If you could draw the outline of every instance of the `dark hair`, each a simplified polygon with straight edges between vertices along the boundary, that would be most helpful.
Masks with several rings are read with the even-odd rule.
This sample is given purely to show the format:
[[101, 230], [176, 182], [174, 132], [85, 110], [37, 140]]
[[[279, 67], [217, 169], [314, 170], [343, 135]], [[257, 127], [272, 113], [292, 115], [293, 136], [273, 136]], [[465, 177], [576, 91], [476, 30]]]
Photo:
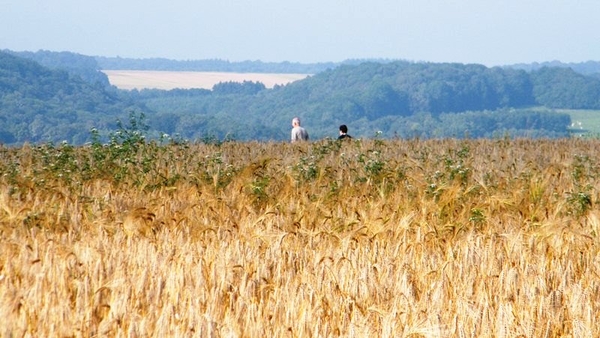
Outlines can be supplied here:
[[346, 125], [340, 125], [339, 130], [343, 132], [343, 133], [347, 133], [348, 129]]

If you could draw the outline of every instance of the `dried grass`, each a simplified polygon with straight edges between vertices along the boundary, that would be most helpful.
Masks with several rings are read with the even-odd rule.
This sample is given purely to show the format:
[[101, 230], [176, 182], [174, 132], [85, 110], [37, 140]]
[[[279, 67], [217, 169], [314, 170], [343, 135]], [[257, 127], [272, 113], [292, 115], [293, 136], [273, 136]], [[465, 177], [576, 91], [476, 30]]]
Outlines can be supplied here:
[[[179, 160], [163, 155], [155, 159], [156, 172], [182, 177], [173, 184], [155, 185], [155, 174], [118, 181], [106, 177], [84, 180], [74, 176], [70, 183], [51, 175], [40, 177], [42, 164], [28, 147], [1, 150], [0, 162], [4, 171], [0, 187], [0, 327], [1, 337], [165, 337], [329, 337], [342, 336], [397, 337], [600, 337], [600, 271], [598, 190], [596, 156], [599, 142], [574, 140], [382, 141], [351, 141], [340, 146], [326, 141], [300, 145], [268, 143], [227, 143], [218, 147], [202, 145], [170, 150]], [[583, 209], [571, 195], [588, 192], [592, 202]], [[20, 174], [12, 177], [7, 168], [18, 161]], [[200, 172], [218, 154], [219, 171], [212, 167]], [[85, 158], [85, 148], [76, 151]], [[231, 175], [225, 183], [221, 174]]]

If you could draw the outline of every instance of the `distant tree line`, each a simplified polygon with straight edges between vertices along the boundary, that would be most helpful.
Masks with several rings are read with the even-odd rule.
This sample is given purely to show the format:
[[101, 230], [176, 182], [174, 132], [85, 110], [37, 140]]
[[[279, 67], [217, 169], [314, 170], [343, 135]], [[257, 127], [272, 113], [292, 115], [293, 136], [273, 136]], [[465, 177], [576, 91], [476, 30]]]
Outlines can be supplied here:
[[85, 81], [91, 84], [99, 84], [103, 86], [109, 86], [110, 84], [107, 76], [101, 72], [97, 61], [94, 57], [68, 52], [54, 52], [41, 50], [36, 52], [13, 52], [5, 49], [4, 52], [20, 57], [32, 60], [49, 69], [65, 71], [71, 75], [80, 77]]
[[140, 112], [148, 119], [150, 137], [158, 137], [164, 133], [190, 140], [213, 138], [223, 139], [284, 141], [288, 139], [291, 117], [301, 116], [313, 139], [336, 136], [339, 124], [347, 124], [355, 137], [495, 137], [504, 136], [543, 137], [568, 137], [569, 115], [556, 113], [551, 109], [600, 109], [600, 79], [582, 74], [566, 67], [544, 67], [529, 71], [522, 69], [453, 63], [417, 63], [405, 61], [360, 61], [329, 65], [305, 79], [268, 89], [260, 82], [222, 82], [211, 89], [138, 90], [126, 91], [111, 87], [101, 70], [99, 59], [72, 53], [35, 52], [5, 52], [0, 52], [0, 142], [4, 144], [19, 144], [25, 142], [59, 142], [63, 140], [76, 144], [89, 142], [92, 128], [101, 135], [107, 135], [119, 120], [125, 120], [131, 113]]
[[558, 61], [551, 61], [547, 62], [536, 62], [528, 64], [522, 64], [524, 63], [509, 65], [504, 67], [518, 69], [522, 69], [527, 71], [531, 71], [538, 70], [542, 68], [569, 68], [578, 73], [584, 75], [588, 75], [596, 77], [600, 76], [600, 61], [589, 61], [576, 63], [572, 62], [570, 63], [566, 63]]
[[[250, 61], [231, 62], [227, 60], [214, 59], [204, 60], [173, 60], [161, 58], [135, 59], [115, 57], [96, 57], [99, 66], [105, 70], [154, 70], [185, 71], [208, 71], [229, 72], [252, 73], [289, 73], [312, 74], [317, 73], [326, 69], [334, 68], [341, 64], [332, 62], [303, 64], [295, 62], [280, 62], [276, 63], [272, 62]], [[356, 63], [357, 61], [350, 60], [344, 63]]]
[[[367, 62], [388, 63], [403, 60], [377, 59], [350, 59], [339, 62], [305, 63], [291, 62], [263, 62], [258, 60], [252, 61], [248, 60], [235, 62], [218, 59], [194, 60], [174, 60], [163, 58], [149, 58], [143, 59], [112, 57], [102, 57], [95, 57], [100, 69], [111, 70], [159, 70], [182, 71], [209, 71], [232, 72], [285, 73], [291, 73], [314, 74], [343, 65], [356, 65]], [[589, 61], [577, 63], [565, 63], [558, 61], [536, 62], [528, 64], [522, 63], [504, 66], [501, 68], [521, 69], [529, 72], [545, 68], [569, 68], [580, 74], [600, 77], [600, 61]]]

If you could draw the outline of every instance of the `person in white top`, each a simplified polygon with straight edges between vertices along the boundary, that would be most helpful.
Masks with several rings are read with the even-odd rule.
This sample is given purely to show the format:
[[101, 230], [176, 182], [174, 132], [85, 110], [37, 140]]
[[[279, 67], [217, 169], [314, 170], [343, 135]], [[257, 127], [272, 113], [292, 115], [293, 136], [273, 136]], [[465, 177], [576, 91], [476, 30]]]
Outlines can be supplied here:
[[293, 127], [291, 131], [291, 142], [304, 141], [308, 141], [309, 137], [308, 133], [301, 125], [300, 119], [298, 117], [294, 117], [292, 120], [292, 125]]

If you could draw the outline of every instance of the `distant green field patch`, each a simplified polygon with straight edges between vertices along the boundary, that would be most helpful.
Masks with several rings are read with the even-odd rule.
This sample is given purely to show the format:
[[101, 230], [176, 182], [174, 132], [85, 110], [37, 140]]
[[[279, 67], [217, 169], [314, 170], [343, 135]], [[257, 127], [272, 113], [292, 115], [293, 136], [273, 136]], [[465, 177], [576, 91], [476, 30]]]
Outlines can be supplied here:
[[570, 115], [572, 123], [570, 129], [574, 136], [587, 137], [600, 137], [600, 110], [582, 110], [560, 109], [555, 110], [560, 113], [566, 113]]

